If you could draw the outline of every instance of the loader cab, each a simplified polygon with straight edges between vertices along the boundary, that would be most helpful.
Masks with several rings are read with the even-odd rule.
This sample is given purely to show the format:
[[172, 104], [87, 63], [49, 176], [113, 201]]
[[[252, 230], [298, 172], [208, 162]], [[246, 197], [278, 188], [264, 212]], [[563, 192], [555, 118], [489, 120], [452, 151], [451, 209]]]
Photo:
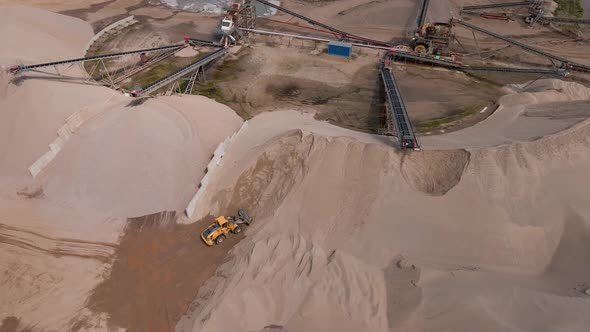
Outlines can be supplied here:
[[214, 223], [204, 231], [203, 230], [203, 235], [206, 239], [207, 238], [216, 231], [220, 229], [221, 228], [219, 224], [218, 223]]
[[228, 219], [224, 216], [220, 216], [216, 218], [215, 221], [214, 225], [218, 225], [219, 227], [223, 227], [227, 225], [228, 221]]

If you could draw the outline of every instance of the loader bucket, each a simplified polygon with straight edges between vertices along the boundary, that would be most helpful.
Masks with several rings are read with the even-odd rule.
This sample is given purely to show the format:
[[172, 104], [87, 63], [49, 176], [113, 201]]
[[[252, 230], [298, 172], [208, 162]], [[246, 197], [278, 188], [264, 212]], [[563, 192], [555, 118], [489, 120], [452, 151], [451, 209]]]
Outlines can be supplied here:
[[238, 216], [242, 221], [248, 225], [252, 222], [252, 219], [247, 213], [244, 209], [239, 209], [238, 212]]

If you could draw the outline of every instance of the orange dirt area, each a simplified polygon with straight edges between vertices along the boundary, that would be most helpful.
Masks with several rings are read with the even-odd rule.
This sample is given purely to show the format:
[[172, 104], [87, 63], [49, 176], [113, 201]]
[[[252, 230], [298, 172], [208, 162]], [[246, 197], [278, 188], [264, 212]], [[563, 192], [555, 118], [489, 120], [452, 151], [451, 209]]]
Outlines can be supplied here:
[[[211, 222], [212, 218], [206, 218], [190, 225], [176, 225], [174, 212], [165, 212], [157, 214], [130, 219], [116, 254], [116, 259], [109, 277], [96, 288], [89, 299], [89, 308], [96, 312], [105, 312], [110, 316], [109, 327], [124, 327], [129, 332], [138, 331], [147, 332], [151, 331], [158, 332], [174, 331], [174, 326], [196, 295], [198, 290], [206, 280], [212, 277], [218, 266], [225, 261], [228, 252], [244, 235], [232, 235], [221, 246], [207, 247], [200, 238], [200, 232]], [[80, 324], [80, 330], [84, 330], [84, 324]]]

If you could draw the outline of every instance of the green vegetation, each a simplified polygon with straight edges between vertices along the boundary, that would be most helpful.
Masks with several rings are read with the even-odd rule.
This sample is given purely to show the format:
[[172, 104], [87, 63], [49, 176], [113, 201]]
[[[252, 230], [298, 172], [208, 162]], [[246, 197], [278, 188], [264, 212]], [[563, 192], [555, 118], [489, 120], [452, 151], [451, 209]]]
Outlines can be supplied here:
[[163, 77], [169, 74], [179, 68], [179, 66], [174, 64], [172, 61], [162, 61], [148, 70], [139, 73], [133, 76], [133, 81], [122, 86], [126, 90], [131, 90], [137, 86], [142, 86], [146, 85]]
[[225, 102], [225, 98], [222, 89], [213, 81], [208, 81], [203, 84], [196, 84], [193, 90], [193, 94], [201, 95], [215, 100], [218, 102], [223, 103]]
[[418, 131], [426, 131], [436, 129], [443, 127], [447, 127], [458, 121], [463, 119], [479, 111], [485, 107], [485, 104], [478, 103], [480, 104], [474, 104], [465, 108], [463, 112], [446, 117], [431, 120], [423, 122], [418, 125]]
[[579, 18], [583, 17], [584, 11], [583, 6], [582, 8], [581, 0], [555, 0], [559, 5], [556, 12], [557, 16], [564, 17], [572, 17]]

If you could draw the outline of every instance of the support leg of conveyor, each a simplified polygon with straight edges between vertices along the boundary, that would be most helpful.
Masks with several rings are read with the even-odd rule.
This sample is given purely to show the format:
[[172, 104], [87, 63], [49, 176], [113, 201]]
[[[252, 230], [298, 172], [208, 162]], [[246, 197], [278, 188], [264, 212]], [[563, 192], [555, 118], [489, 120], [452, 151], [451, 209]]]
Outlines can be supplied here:
[[482, 58], [481, 51], [478, 44], [474, 31], [472, 29], [472, 33], [473, 37], [477, 50], [477, 52], [480, 58], [480, 60], [484, 60]]
[[108, 79], [108, 82], [113, 89], [115, 85], [115, 84], [112, 76], [103, 60], [104, 59], [100, 59], [99, 61], [101, 65], [105, 71]]

